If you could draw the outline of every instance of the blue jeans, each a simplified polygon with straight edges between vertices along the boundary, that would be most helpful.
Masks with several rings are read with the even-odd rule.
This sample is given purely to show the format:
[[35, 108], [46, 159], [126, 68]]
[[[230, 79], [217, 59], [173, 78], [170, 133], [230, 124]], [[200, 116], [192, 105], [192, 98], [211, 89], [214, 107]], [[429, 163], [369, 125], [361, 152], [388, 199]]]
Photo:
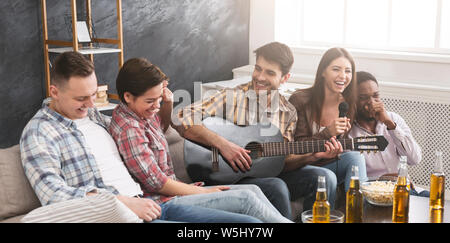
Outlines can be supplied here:
[[366, 171], [365, 160], [363, 156], [358, 152], [345, 152], [340, 155], [340, 159], [332, 162], [322, 167], [309, 165], [292, 171], [281, 173], [279, 177], [285, 181], [289, 189], [291, 195], [291, 199], [294, 200], [304, 196], [303, 210], [311, 210], [315, 200], [315, 196], [317, 188], [317, 180], [318, 176], [326, 176], [326, 183], [328, 198], [331, 208], [334, 208], [336, 197], [336, 189], [338, 184], [345, 183], [345, 190], [347, 191], [349, 187], [351, 176], [351, 171], [352, 165], [358, 165], [359, 169], [359, 177], [362, 182], [368, 180]]
[[271, 203], [285, 218], [292, 219], [292, 215], [289, 190], [286, 184], [282, 179], [275, 177], [270, 177], [266, 178], [244, 178], [235, 184], [253, 184], [258, 186], [267, 198]]
[[422, 197], [430, 197], [430, 191], [426, 190], [424, 190], [419, 193], [414, 189], [411, 189], [410, 191], [410, 195], [412, 195]]
[[206, 208], [216, 209], [234, 213], [249, 215], [254, 217], [266, 223], [291, 223], [292, 221], [282, 216], [274, 206], [270, 202], [257, 185], [229, 185], [232, 189], [224, 191], [212, 193], [198, 194], [182, 196], [178, 196], [165, 203], [168, 204], [198, 206]]
[[[329, 169], [334, 172], [335, 176], [337, 180], [337, 184], [344, 182], [346, 192], [349, 188], [352, 174], [352, 166], [356, 164], [359, 168], [359, 178], [360, 182], [364, 182], [368, 180], [364, 156], [363, 156], [358, 152], [345, 152], [340, 155], [340, 159], [333, 162], [322, 167]], [[328, 179], [327, 182], [328, 184]]]
[[190, 223], [262, 223], [262, 221], [254, 217], [242, 214], [234, 213], [215, 209], [200, 207], [201, 206], [180, 205], [174, 204], [169, 201], [160, 205], [161, 207], [161, 217], [158, 219], [151, 222], [154, 223], [175, 223], [179, 222]]

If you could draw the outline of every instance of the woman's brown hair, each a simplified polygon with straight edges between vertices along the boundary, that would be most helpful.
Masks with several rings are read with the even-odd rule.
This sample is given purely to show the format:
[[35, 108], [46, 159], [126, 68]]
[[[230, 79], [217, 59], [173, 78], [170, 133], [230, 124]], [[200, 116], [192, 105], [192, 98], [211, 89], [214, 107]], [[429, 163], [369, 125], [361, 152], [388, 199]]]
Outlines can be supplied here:
[[120, 100], [124, 103], [126, 103], [124, 96], [124, 92], [130, 92], [133, 96], [138, 97], [144, 94], [148, 90], [152, 88], [169, 79], [160, 69], [160, 68], [150, 62], [144, 58], [132, 58], [125, 62], [120, 70], [116, 80], [116, 89], [118, 93]]
[[[316, 74], [314, 83], [312, 87], [307, 90], [312, 93], [312, 95], [308, 105], [311, 107], [311, 122], [316, 122], [320, 126], [322, 108], [325, 97], [325, 82], [324, 78], [322, 74], [331, 63], [336, 59], [341, 57], [345, 57], [351, 63], [352, 69], [352, 78], [350, 84], [344, 91], [342, 94], [345, 100], [349, 105], [349, 110], [347, 116], [353, 122], [356, 110], [357, 93], [357, 85], [356, 78], [355, 63], [353, 58], [348, 51], [343, 48], [332, 48], [327, 50], [320, 61]], [[312, 124], [309, 125], [312, 127]]]

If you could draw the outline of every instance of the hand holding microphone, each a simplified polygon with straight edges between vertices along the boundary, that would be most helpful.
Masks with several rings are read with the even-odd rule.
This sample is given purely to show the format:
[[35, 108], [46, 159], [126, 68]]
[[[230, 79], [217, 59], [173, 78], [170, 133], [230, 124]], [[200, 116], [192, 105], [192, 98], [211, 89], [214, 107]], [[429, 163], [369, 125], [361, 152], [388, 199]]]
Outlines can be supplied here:
[[347, 115], [349, 108], [349, 106], [347, 102], [343, 102], [339, 104], [339, 118], [336, 118], [328, 127], [329, 130], [332, 136], [338, 136], [347, 132], [351, 129], [350, 119], [345, 116]]
[[340, 118], [345, 117], [346, 117], [349, 109], [349, 107], [348, 103], [344, 101], [340, 103], [338, 108], [339, 110], [339, 116]]

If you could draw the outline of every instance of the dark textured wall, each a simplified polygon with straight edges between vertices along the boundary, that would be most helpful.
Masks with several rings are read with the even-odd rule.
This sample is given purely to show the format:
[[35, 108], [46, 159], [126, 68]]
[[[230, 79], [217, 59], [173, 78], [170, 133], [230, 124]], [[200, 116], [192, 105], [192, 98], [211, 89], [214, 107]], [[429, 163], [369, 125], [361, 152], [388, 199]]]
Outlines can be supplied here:
[[0, 1], [0, 147], [6, 147], [18, 143], [19, 137], [23, 128], [40, 106], [44, 96], [43, 89], [43, 51], [40, 39], [39, 1], [20, 0], [20, 1], [9, 0], [7, 1]]
[[[171, 79], [170, 86], [171, 90], [186, 89], [192, 94], [194, 80], [207, 82], [228, 79], [232, 77], [231, 69], [248, 64], [248, 40], [249, 0], [123, 0], [123, 27], [125, 60], [134, 57], [144, 57], [160, 67]], [[6, 147], [17, 144], [23, 127], [39, 108], [45, 94], [43, 64], [40, 1], [20, 0], [1, 0], [0, 5], [0, 78], [0, 147]], [[50, 39], [70, 40], [70, 5], [68, 1], [47, 0], [49, 35]], [[94, 0], [92, 4], [94, 25], [97, 37], [106, 38], [115, 38], [117, 31], [116, 24], [115, 0]], [[118, 59], [116, 54], [95, 55], [96, 72], [99, 82], [108, 84], [113, 92], [115, 91], [115, 80], [118, 70]], [[78, 1], [79, 18], [84, 18], [84, 1]], [[56, 56], [52, 55], [50, 59], [53, 61]]]

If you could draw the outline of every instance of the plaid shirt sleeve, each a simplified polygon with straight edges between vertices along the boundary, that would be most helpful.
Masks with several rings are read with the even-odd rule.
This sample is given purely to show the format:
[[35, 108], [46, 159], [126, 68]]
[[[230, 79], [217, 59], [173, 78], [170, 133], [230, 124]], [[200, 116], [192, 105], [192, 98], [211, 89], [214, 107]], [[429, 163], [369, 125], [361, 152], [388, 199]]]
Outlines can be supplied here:
[[226, 90], [222, 90], [216, 94], [203, 100], [187, 106], [182, 109], [178, 112], [176, 118], [174, 123], [173, 121], [174, 128], [183, 136], [184, 132], [195, 125], [201, 125], [203, 119], [212, 116], [223, 116], [224, 106], [226, 106]]
[[111, 117], [103, 114], [96, 108], [92, 108], [94, 109], [89, 109], [88, 115], [89, 117], [92, 121], [96, 121], [98, 124], [102, 124], [105, 128], [109, 127], [109, 126], [111, 122]]
[[284, 139], [286, 142], [290, 142], [294, 141], [294, 136], [297, 123], [297, 113], [295, 112], [294, 111], [291, 115], [290, 119], [287, 123], [286, 129], [284, 131], [283, 135]]
[[94, 186], [86, 186], [74, 187], [68, 186], [64, 179], [61, 167], [61, 163], [59, 147], [58, 143], [48, 133], [42, 132], [36, 129], [25, 129], [20, 142], [21, 157], [25, 173], [28, 178], [30, 183], [34, 190], [42, 205], [46, 205], [67, 200], [86, 196], [86, 193], [97, 190]]
[[167, 182], [168, 178], [161, 170], [157, 163], [154, 152], [152, 150], [149, 146], [150, 142], [145, 135], [145, 130], [134, 127], [129, 127], [121, 132], [117, 138], [116, 142], [120, 153], [130, 173], [138, 180], [144, 191], [151, 192], [158, 192], [164, 185]]

